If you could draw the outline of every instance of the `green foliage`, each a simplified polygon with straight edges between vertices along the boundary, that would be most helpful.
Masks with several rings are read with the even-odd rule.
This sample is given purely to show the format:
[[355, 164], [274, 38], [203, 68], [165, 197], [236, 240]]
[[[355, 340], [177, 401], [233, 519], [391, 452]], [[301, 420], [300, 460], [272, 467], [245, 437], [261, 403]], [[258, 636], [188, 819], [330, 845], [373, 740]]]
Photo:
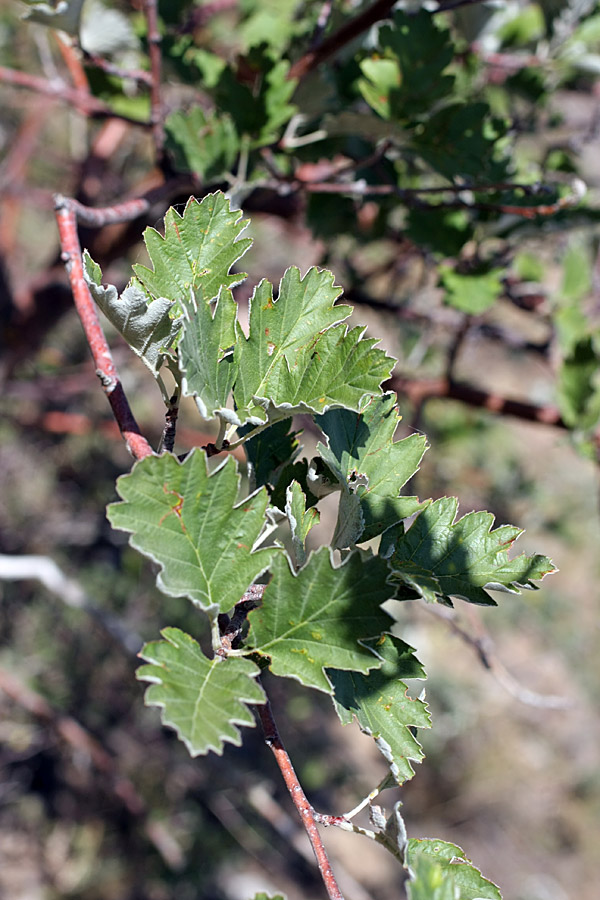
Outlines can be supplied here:
[[411, 875], [407, 888], [408, 900], [502, 900], [500, 892], [495, 884], [484, 878], [481, 874], [464, 856], [462, 849], [456, 845], [444, 841], [409, 839], [406, 849], [405, 863]]
[[236, 505], [240, 487], [234, 459], [229, 457], [223, 465], [209, 474], [205, 452], [196, 449], [182, 464], [169, 454], [149, 457], [137, 463], [130, 474], [120, 477], [117, 487], [123, 502], [110, 505], [108, 514], [113, 527], [130, 532], [132, 546], [158, 563], [161, 568], [157, 583], [163, 592], [172, 596], [186, 596], [200, 607], [212, 613], [231, 609], [251, 583], [267, 568], [273, 556], [273, 549], [252, 550], [264, 527], [268, 496], [264, 488]]
[[198, 644], [190, 636], [176, 628], [165, 628], [162, 632], [164, 640], [146, 644], [139, 655], [148, 663], [137, 670], [138, 680], [152, 683], [146, 692], [146, 704], [161, 707], [163, 723], [175, 729], [193, 757], [211, 751], [222, 754], [224, 741], [240, 746], [241, 738], [237, 725], [254, 726], [255, 720], [245, 703], [260, 704], [265, 702], [264, 692], [256, 680], [259, 670], [251, 661], [239, 659], [206, 658]]
[[425, 674], [411, 647], [392, 635], [386, 634], [376, 640], [367, 643], [383, 660], [381, 668], [371, 671], [367, 676], [354, 672], [330, 670], [328, 674], [334, 688], [334, 705], [343, 724], [349, 724], [355, 716], [362, 732], [372, 736], [389, 766], [394, 780], [400, 785], [415, 773], [410, 761], [420, 762], [424, 755], [421, 747], [412, 730], [430, 727], [430, 717], [425, 703], [421, 700], [415, 700], [408, 696], [407, 687], [403, 679], [424, 678]]
[[402, 523], [386, 532], [380, 552], [389, 559], [394, 579], [428, 602], [443, 602], [451, 605], [451, 598], [455, 596], [476, 604], [496, 605], [485, 588], [514, 593], [519, 593], [520, 588], [537, 589], [533, 583], [553, 571], [552, 563], [546, 557], [538, 555], [531, 557], [523, 555], [509, 561], [507, 551], [522, 531], [512, 526], [504, 525], [492, 530], [493, 516], [486, 512], [471, 512], [455, 522], [458, 505], [456, 498], [440, 498], [426, 507], [419, 515], [407, 531]]
[[481, 272], [462, 273], [443, 264], [439, 269], [440, 282], [446, 291], [445, 299], [448, 304], [461, 311], [473, 315], [479, 315], [491, 307], [502, 293], [502, 268], [485, 269]]
[[231, 117], [224, 115], [208, 114], [198, 105], [186, 113], [176, 109], [166, 120], [167, 146], [172, 155], [176, 168], [193, 173], [203, 179], [209, 181], [221, 179], [233, 166], [239, 150], [239, 139]]
[[322, 546], [295, 575], [283, 556], [278, 557], [271, 566], [272, 580], [266, 590], [261, 608], [250, 613], [249, 645], [262, 656], [268, 657], [271, 671], [275, 674], [296, 679], [306, 686], [330, 693], [333, 689], [324, 669], [340, 669], [365, 673], [381, 665], [382, 659], [365, 640], [378, 635], [391, 626], [391, 618], [379, 607], [391, 595], [387, 582], [389, 570], [379, 557], [364, 557], [357, 553], [350, 555], [341, 567], [334, 567], [328, 549]]
[[[340, 294], [329, 271], [287, 269], [275, 298], [271, 284], [262, 280], [250, 300], [248, 337], [238, 323], [231, 268], [248, 246], [240, 237], [244, 224], [219, 193], [189, 203], [182, 217], [170, 209], [165, 218], [165, 238], [150, 228], [145, 236], [154, 269], [135, 266], [137, 278], [118, 298], [114, 288], [102, 288], [99, 267], [86, 259], [87, 282], [108, 315], [156, 374], [163, 354], [203, 418], [217, 417], [221, 423], [217, 449], [244, 445], [248, 463], [241, 473], [233, 456], [211, 469], [206, 451], [197, 448], [181, 462], [169, 454], [145, 458], [117, 482], [121, 501], [108, 507], [112, 526], [130, 533], [130, 544], [159, 565], [158, 587], [170, 597], [184, 596], [210, 615], [213, 656], [207, 656], [193, 637], [173, 627], [163, 630], [163, 640], [145, 645], [139, 679], [150, 682], [146, 703], [161, 707], [164, 723], [174, 728], [192, 755], [222, 752], [224, 742], [240, 743], [240, 726], [254, 724], [248, 705], [266, 700], [257, 679], [260, 669], [330, 695], [342, 724], [356, 720], [361, 730], [374, 739], [397, 785], [410, 778], [423, 753], [414, 731], [431, 725], [425, 701], [409, 697], [405, 680], [425, 677], [412, 649], [390, 629], [402, 626], [382, 606], [391, 599], [449, 603], [456, 597], [478, 604], [494, 605], [489, 589], [515, 593], [531, 587], [554, 568], [546, 556], [508, 558], [508, 550], [521, 532], [508, 524], [492, 530], [493, 515], [475, 511], [456, 521], [456, 499], [422, 500], [401, 493], [418, 469], [427, 446], [422, 434], [394, 440], [400, 418], [394, 393], [380, 391], [393, 363], [359, 327], [347, 330], [350, 307], [336, 304]], [[465, 860], [453, 858], [463, 852], [442, 842], [408, 842], [398, 808], [388, 817], [374, 810], [375, 838], [401, 859], [406, 850], [410, 897], [497, 898], [496, 888]], [[321, 498], [332, 492], [338, 497], [338, 518], [331, 545], [308, 552]], [[326, 439], [312, 460], [301, 459], [292, 415], [309, 414]], [[239, 615], [238, 605], [251, 585], [261, 583], [261, 602], [244, 611], [233, 649], [222, 647], [222, 614]], [[355, 545], [377, 540], [380, 546], [361, 551]], [[486, 276], [497, 285], [498, 272]], [[267, 544], [276, 527], [277, 541]], [[417, 515], [409, 529], [404, 521]]]

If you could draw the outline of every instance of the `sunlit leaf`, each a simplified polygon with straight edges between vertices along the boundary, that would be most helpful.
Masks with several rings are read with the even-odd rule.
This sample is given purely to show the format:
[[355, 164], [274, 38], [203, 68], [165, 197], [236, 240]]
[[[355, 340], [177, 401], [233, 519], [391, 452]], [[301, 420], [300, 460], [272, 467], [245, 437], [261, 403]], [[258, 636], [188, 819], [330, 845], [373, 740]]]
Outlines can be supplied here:
[[109, 505], [108, 516], [113, 527], [131, 533], [130, 544], [160, 565], [158, 584], [163, 593], [173, 596], [186, 596], [200, 607], [225, 611], [233, 607], [253, 581], [266, 570], [275, 551], [271, 549], [252, 550], [264, 525], [268, 496], [264, 488], [237, 504], [239, 481], [235, 460], [231, 457], [217, 470], [209, 474], [205, 452], [197, 448], [181, 464], [170, 454], [148, 457], [135, 464], [131, 473], [118, 479], [117, 488], [122, 502]]

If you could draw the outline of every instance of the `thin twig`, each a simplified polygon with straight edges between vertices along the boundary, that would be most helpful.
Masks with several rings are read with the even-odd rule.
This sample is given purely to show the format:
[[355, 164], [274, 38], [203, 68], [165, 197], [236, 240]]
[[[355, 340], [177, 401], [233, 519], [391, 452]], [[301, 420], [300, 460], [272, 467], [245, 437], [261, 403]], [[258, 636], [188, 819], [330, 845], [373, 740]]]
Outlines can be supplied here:
[[0, 81], [18, 87], [23, 87], [43, 95], [55, 98], [73, 106], [85, 115], [92, 117], [108, 117], [117, 118], [140, 127], [145, 127], [149, 124], [116, 112], [107, 104], [95, 97], [89, 93], [71, 87], [61, 80], [49, 80], [40, 76], [0, 66]]
[[330, 900], [344, 900], [328, 858], [315, 819], [315, 812], [308, 800], [299, 782], [289, 756], [281, 740], [269, 702], [264, 705], [257, 706], [256, 710], [261, 722], [267, 746], [271, 748], [279, 768], [310, 840], [325, 887]]
[[59, 231], [62, 255], [69, 278], [76, 308], [83, 326], [102, 386], [107, 396], [116, 420], [130, 452], [137, 459], [141, 459], [153, 453], [151, 446], [141, 432], [133, 415], [113, 361], [111, 352], [102, 329], [94, 303], [84, 277], [80, 243], [77, 231], [75, 210], [68, 199], [61, 197], [56, 198], [56, 215]]
[[126, 69], [115, 64], [98, 55], [82, 49], [83, 56], [86, 62], [100, 69], [106, 73], [124, 79], [129, 79], [148, 86], [152, 85], [152, 76], [150, 72], [138, 69]]
[[482, 390], [471, 385], [457, 382], [444, 378], [416, 379], [400, 376], [393, 376], [388, 383], [391, 389], [408, 397], [415, 404], [431, 398], [446, 398], [458, 400], [468, 405], [489, 410], [497, 414], [507, 415], [564, 429], [568, 428], [557, 408], [551, 405], [541, 406], [504, 397], [500, 395]]
[[478, 636], [471, 634], [460, 622], [452, 611], [436, 604], [426, 604], [421, 607], [429, 613], [443, 620], [451, 630], [475, 651], [484, 668], [491, 672], [500, 685], [513, 697], [523, 704], [538, 708], [555, 709], [566, 709], [571, 707], [572, 703], [568, 698], [556, 695], [547, 695], [536, 692], [522, 686], [510, 673], [498, 658], [494, 650], [491, 638], [483, 629], [481, 625], [482, 634]]
[[312, 48], [293, 64], [288, 73], [288, 79], [301, 79], [377, 22], [389, 16], [396, 0], [377, 0], [373, 5], [343, 25], [333, 34], [317, 46]]
[[151, 84], [150, 88], [151, 98], [151, 116], [152, 130], [157, 157], [160, 161], [163, 155], [164, 139], [163, 111], [161, 93], [161, 43], [162, 39], [158, 26], [157, 0], [144, 0], [144, 9], [147, 25], [147, 36], [149, 51], [151, 74]]

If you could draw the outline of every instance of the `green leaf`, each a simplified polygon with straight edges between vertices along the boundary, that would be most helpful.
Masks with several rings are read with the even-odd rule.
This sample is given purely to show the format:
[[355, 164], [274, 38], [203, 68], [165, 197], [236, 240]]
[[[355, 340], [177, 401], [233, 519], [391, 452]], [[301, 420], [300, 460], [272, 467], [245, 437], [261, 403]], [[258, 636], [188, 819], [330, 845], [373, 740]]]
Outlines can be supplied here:
[[407, 687], [403, 679], [425, 677], [424, 670], [414, 655], [413, 649], [399, 639], [388, 634], [376, 640], [366, 642], [384, 659], [381, 668], [364, 675], [353, 672], [327, 671], [334, 688], [334, 705], [343, 724], [349, 724], [355, 715], [362, 732], [372, 736], [389, 765], [395, 781], [400, 785], [415, 774], [410, 761], [420, 762], [424, 755], [421, 746], [410, 729], [418, 727], [430, 728], [430, 717], [425, 703], [421, 700], [415, 700], [407, 695]]
[[443, 73], [452, 60], [454, 53], [454, 47], [448, 30], [441, 27], [428, 11], [421, 10], [416, 14], [409, 14], [399, 11], [394, 14], [393, 24], [379, 28], [378, 44], [384, 55], [384, 59], [362, 60], [361, 68], [367, 80], [359, 81], [358, 86], [367, 102], [381, 115], [402, 120], [427, 116], [435, 102], [447, 95], [452, 89], [455, 76]]
[[428, 839], [409, 839], [405, 851], [405, 866], [409, 869], [410, 879], [406, 886], [409, 900], [502, 900], [502, 896], [497, 886], [482, 876], [481, 872], [470, 863], [459, 846], [444, 841]]
[[131, 473], [118, 479], [117, 490], [123, 502], [108, 506], [108, 517], [113, 527], [131, 533], [130, 544], [159, 565], [158, 587], [169, 596], [186, 596], [201, 608], [224, 611], [233, 607], [249, 586], [269, 565], [275, 549], [252, 550], [262, 530], [268, 501], [268, 493], [263, 489], [235, 505], [240, 482], [235, 460], [229, 456], [223, 465], [209, 475], [205, 452], [196, 448], [181, 464], [170, 454], [148, 457], [135, 464]]
[[296, 111], [296, 107], [289, 102], [296, 88], [296, 81], [288, 78], [290, 62], [281, 59], [265, 43], [251, 49], [247, 56], [240, 61], [239, 71], [235, 72], [229, 66], [222, 71], [214, 91], [216, 104], [220, 110], [229, 114], [233, 120], [238, 134], [253, 137], [253, 146], [262, 146], [277, 139], [280, 131]]
[[441, 207], [432, 204], [425, 208], [414, 208], [409, 210], [407, 220], [405, 232], [408, 237], [420, 246], [445, 257], [452, 257], [457, 256], [464, 245], [473, 235], [473, 227], [469, 219], [469, 214], [464, 210], [445, 210]]
[[175, 628], [165, 628], [161, 633], [164, 640], [146, 644], [138, 655], [149, 663], [137, 669], [137, 679], [151, 683], [145, 694], [146, 705], [162, 707], [161, 717], [164, 724], [173, 727], [193, 757], [213, 751], [221, 756], [225, 741], [238, 746], [242, 743], [237, 725], [255, 727], [255, 718], [246, 703], [261, 704], [267, 701], [261, 686], [254, 680], [260, 673], [259, 668], [249, 660], [234, 658], [207, 658], [196, 641], [187, 634]]
[[558, 380], [558, 400], [561, 413], [566, 423], [571, 427], [579, 427], [585, 429], [594, 427], [600, 419], [600, 384], [598, 378], [600, 367], [600, 357], [593, 337], [589, 335], [575, 342], [560, 368]]
[[[323, 460], [337, 476], [359, 498], [364, 528], [356, 540], [363, 542], [371, 539], [424, 507], [417, 497], [400, 497], [401, 488], [416, 472], [427, 447], [426, 437], [416, 434], [394, 443], [394, 434], [400, 419], [393, 392], [379, 397], [373, 397], [360, 414], [346, 410], [331, 410], [316, 420], [328, 438], [328, 448], [319, 443], [318, 450]], [[347, 516], [348, 510], [346, 504], [339, 514], [340, 523]]]
[[146, 290], [155, 297], [164, 297], [181, 302], [189, 300], [192, 291], [195, 295], [200, 289], [206, 301], [212, 300], [223, 287], [232, 287], [243, 280], [244, 274], [229, 274], [234, 263], [242, 257], [251, 244], [251, 239], [241, 239], [240, 235], [247, 225], [239, 210], [231, 210], [229, 200], [220, 191], [206, 196], [199, 202], [190, 197], [182, 216], [173, 207], [168, 210], [164, 220], [164, 238], [154, 228], [147, 228], [143, 236], [154, 269], [138, 264], [134, 266], [135, 273]]
[[379, 553], [388, 559], [393, 573], [392, 579], [429, 602], [442, 602], [451, 605], [450, 597], [458, 597], [473, 603], [485, 605], [497, 605], [485, 588], [519, 594], [521, 588], [538, 589], [533, 583], [555, 570], [551, 561], [544, 556], [536, 555], [529, 557], [522, 555], [512, 560], [508, 560], [508, 550], [522, 531], [514, 526], [505, 525], [492, 530], [494, 518], [489, 512], [471, 512], [455, 522], [458, 505], [456, 498], [444, 497], [434, 502], [420, 513], [407, 532], [401, 524], [384, 535]]
[[583, 298], [592, 289], [593, 266], [589, 247], [574, 241], [569, 245], [563, 260], [563, 281], [560, 294], [562, 298], [573, 303]]
[[500, 268], [492, 269], [488, 271], [462, 274], [447, 266], [439, 267], [440, 284], [446, 289], [445, 303], [471, 315], [478, 315], [491, 308], [503, 291], [502, 278], [505, 271]]
[[152, 300], [134, 278], [120, 296], [114, 286], [103, 287], [101, 269], [84, 249], [83, 258], [84, 276], [93, 298], [104, 314], [153, 373], [156, 376], [166, 357], [166, 352], [174, 343], [181, 327], [181, 318], [173, 318], [174, 302], [162, 296]]
[[280, 894], [276, 895], [267, 895], [264, 891], [259, 893], [255, 894], [253, 900], [285, 900], [285, 896]]
[[319, 513], [314, 507], [306, 509], [307, 500], [298, 481], [294, 481], [287, 487], [285, 511], [290, 527], [292, 539], [292, 545], [295, 562], [299, 568], [306, 563], [306, 553], [305, 544], [308, 533], [313, 527], [319, 523], [320, 517]]
[[[292, 463], [300, 449], [298, 439], [299, 432], [290, 431], [292, 424], [292, 418], [280, 421], [246, 441], [243, 446], [247, 456], [251, 482], [255, 488], [264, 485], [275, 487], [279, 482], [280, 476], [285, 466]], [[237, 430], [241, 436], [251, 430], [252, 426], [246, 426]], [[280, 508], [283, 509], [286, 500], [283, 496]], [[290, 478], [283, 490], [283, 495], [288, 483], [294, 479]]]
[[182, 374], [182, 390], [185, 395], [194, 397], [200, 413], [204, 418], [210, 418], [217, 414], [227, 415], [226, 404], [233, 387], [236, 371], [233, 361], [232, 349], [235, 342], [235, 328], [237, 307], [230, 290], [223, 288], [212, 303], [204, 301], [201, 291], [196, 295], [193, 291], [189, 297], [180, 301], [184, 317], [184, 325], [181, 338], [178, 345], [179, 367]]
[[381, 351], [373, 348], [375, 341], [363, 339], [364, 328], [348, 331], [345, 325], [337, 325], [349, 316], [352, 307], [332, 305], [341, 292], [334, 284], [331, 272], [310, 269], [303, 278], [294, 266], [286, 271], [281, 282], [278, 299], [274, 300], [272, 285], [265, 281], [259, 284], [251, 300], [248, 340], [240, 334], [234, 356], [238, 372], [234, 392], [237, 414], [241, 422], [249, 420], [256, 424], [272, 419], [288, 417], [295, 412], [322, 412], [333, 406], [357, 408], [363, 396], [377, 390], [382, 380], [389, 376], [392, 361]]
[[366, 642], [389, 628], [391, 619], [380, 607], [391, 594], [387, 579], [389, 573], [386, 564], [378, 557], [365, 558], [360, 554], [352, 553], [338, 569], [333, 566], [328, 548], [321, 547], [297, 574], [293, 573], [283, 555], [275, 558], [271, 567], [272, 579], [264, 593], [262, 606], [249, 614], [250, 630], [247, 643], [261, 655], [269, 658], [271, 671], [278, 676], [294, 678], [306, 686], [329, 693], [334, 691], [324, 669], [345, 669], [365, 673], [381, 665], [381, 659]]
[[505, 121], [491, 117], [487, 103], [473, 103], [453, 103], [431, 114], [415, 131], [412, 141], [415, 150], [432, 168], [451, 181], [461, 178], [479, 183], [506, 180], [508, 166], [503, 154], [503, 138], [506, 132]]
[[239, 148], [239, 139], [232, 120], [227, 114], [217, 116], [213, 113], [206, 113], [201, 107], [195, 106], [188, 113], [178, 110], [170, 114], [165, 121], [166, 145], [174, 157], [175, 166], [179, 171], [192, 172], [205, 181], [215, 181], [231, 170], [235, 162]]

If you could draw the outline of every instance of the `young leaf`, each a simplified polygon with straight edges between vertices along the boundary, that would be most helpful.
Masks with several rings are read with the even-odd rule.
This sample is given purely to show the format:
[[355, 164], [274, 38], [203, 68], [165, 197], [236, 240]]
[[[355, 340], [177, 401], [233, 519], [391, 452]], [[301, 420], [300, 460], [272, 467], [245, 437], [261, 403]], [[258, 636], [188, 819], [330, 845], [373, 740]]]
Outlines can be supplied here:
[[306, 497], [297, 481], [293, 481], [287, 488], [285, 511], [290, 526], [295, 563], [300, 567], [306, 562], [306, 553], [305, 544], [307, 536], [312, 527], [319, 523], [319, 513], [314, 507], [306, 509]]
[[365, 558], [357, 553], [352, 553], [338, 569], [333, 566], [328, 548], [322, 547], [310, 556], [306, 565], [295, 576], [283, 554], [275, 558], [271, 567], [272, 579], [265, 591], [261, 607], [249, 614], [250, 628], [248, 644], [262, 656], [270, 657], [270, 667], [274, 674], [294, 678], [306, 686], [329, 693], [334, 691], [324, 669], [345, 669], [365, 673], [381, 665], [382, 660], [367, 642], [369, 638], [376, 637], [390, 627], [390, 617], [380, 607], [390, 596], [387, 565], [377, 557]]
[[406, 886], [409, 900], [502, 900], [502, 896], [497, 886], [482, 876], [481, 872], [470, 863], [459, 846], [444, 841], [427, 839], [408, 839], [405, 852], [405, 867], [409, 869], [410, 879]]
[[[342, 290], [333, 284], [334, 278], [331, 272], [311, 268], [302, 279], [299, 269], [292, 267], [285, 272], [280, 284], [278, 299], [273, 299], [273, 286], [263, 280], [256, 289], [250, 303], [248, 340], [241, 335], [235, 350], [235, 358], [239, 374], [235, 392], [236, 406], [241, 409], [257, 407], [252, 398], [268, 396], [268, 384], [277, 384], [286, 365], [292, 367], [299, 352], [307, 345], [312, 347], [321, 332], [345, 320], [353, 310], [348, 306], [333, 306]], [[259, 417], [265, 421], [264, 413], [259, 410]]]
[[177, 110], [170, 114], [165, 121], [166, 145], [174, 157], [175, 165], [178, 170], [192, 172], [205, 181], [215, 181], [231, 170], [235, 162], [239, 147], [239, 139], [232, 120], [226, 115], [207, 114], [200, 106], [195, 106], [188, 112]]
[[452, 606], [451, 597], [459, 597], [469, 602], [484, 605], [497, 605], [485, 588], [520, 594], [520, 588], [539, 589], [532, 583], [555, 570], [549, 558], [538, 555], [529, 557], [522, 555], [512, 560], [508, 560], [508, 550], [522, 531], [508, 524], [492, 530], [494, 518], [489, 512], [471, 512], [455, 522], [458, 505], [456, 498], [444, 497], [434, 502], [420, 513], [407, 532], [401, 524], [384, 535], [379, 553], [389, 559], [392, 572], [392, 580], [406, 587], [428, 602], [441, 602]]
[[165, 359], [167, 349], [172, 346], [181, 327], [181, 319], [172, 317], [174, 305], [172, 301], [162, 297], [152, 300], [144, 291], [136, 279], [132, 279], [120, 296], [114, 286], [110, 285], [105, 288], [102, 284], [102, 273], [99, 265], [93, 261], [88, 252], [84, 249], [83, 258], [84, 277], [94, 300], [104, 314], [125, 339], [134, 351], [156, 376]]
[[413, 649], [396, 637], [387, 634], [374, 641], [364, 642], [375, 650], [384, 660], [381, 668], [370, 672], [366, 676], [355, 672], [327, 671], [334, 688], [334, 705], [343, 725], [350, 723], [355, 715], [362, 732], [372, 736], [389, 765], [395, 781], [401, 785], [415, 773], [410, 761], [420, 762], [424, 756], [421, 746], [412, 733], [411, 727], [430, 728], [430, 718], [425, 702], [410, 698], [407, 694], [407, 687], [402, 679], [426, 677], [423, 668], [415, 657]]
[[229, 201], [222, 192], [206, 195], [200, 202], [190, 197], [182, 216], [172, 207], [167, 212], [164, 219], [164, 237], [151, 227], [144, 231], [144, 240], [154, 269], [138, 264], [133, 267], [137, 277], [147, 291], [155, 297], [164, 297], [181, 302], [187, 301], [192, 290], [195, 294], [200, 288], [206, 301], [213, 299], [223, 287], [232, 287], [244, 279], [244, 274], [229, 274], [234, 263], [242, 257], [251, 244], [251, 239], [239, 237], [247, 225], [239, 210], [231, 210]]
[[[427, 447], [424, 435], [416, 434], [395, 443], [393, 437], [400, 418], [395, 402], [396, 394], [388, 393], [380, 397], [373, 397], [360, 414], [346, 410], [331, 410], [318, 418], [317, 422], [328, 438], [328, 448], [319, 443], [318, 451], [325, 462], [344, 484], [348, 484], [359, 498], [364, 524], [363, 531], [355, 540], [363, 542], [371, 539], [424, 507], [417, 497], [400, 497], [400, 490], [416, 472]], [[339, 518], [345, 520], [347, 513], [346, 506], [341, 504]], [[360, 476], [367, 478], [367, 484], [361, 483]]]
[[223, 466], [208, 474], [206, 454], [197, 448], [181, 464], [170, 454], [148, 457], [135, 464], [131, 473], [118, 479], [117, 490], [123, 501], [108, 506], [108, 517], [114, 527], [131, 533], [130, 544], [160, 565], [158, 584], [163, 593], [173, 596], [186, 596], [201, 608], [225, 611], [233, 607], [248, 587], [269, 565], [275, 549], [252, 550], [264, 524], [268, 495], [264, 488], [236, 505], [240, 481], [234, 458], [228, 457]]
[[265, 695], [260, 685], [254, 680], [261, 672], [250, 660], [234, 658], [206, 658], [197, 642], [187, 634], [175, 628], [165, 628], [161, 633], [164, 640], [146, 644], [138, 655], [150, 664], [139, 667], [136, 674], [139, 680], [152, 683], [145, 693], [145, 705], [162, 707], [162, 722], [174, 729], [193, 757], [213, 751], [221, 756], [225, 741], [238, 746], [242, 743], [237, 725], [255, 726], [255, 718], [246, 703], [260, 704], [265, 702]]
[[185, 318], [182, 335], [178, 345], [179, 367], [182, 374], [182, 389], [184, 394], [194, 397], [201, 415], [205, 418], [211, 418], [220, 411], [225, 412], [227, 401], [233, 386], [235, 371], [231, 350], [235, 340], [236, 304], [229, 289], [223, 288], [213, 303], [204, 301], [201, 290], [195, 295], [192, 291], [188, 298], [179, 302]]
[[393, 361], [373, 346], [376, 341], [363, 339], [364, 329], [356, 328], [349, 331], [341, 323], [350, 315], [351, 307], [332, 305], [341, 292], [334, 284], [331, 272], [310, 269], [302, 279], [299, 270], [293, 267], [286, 271], [281, 282], [278, 299], [274, 299], [271, 285], [263, 280], [251, 300], [248, 339], [240, 336], [234, 354], [238, 372], [234, 393], [239, 422], [250, 420], [256, 424], [296, 412], [322, 412], [333, 406], [356, 408], [365, 394], [378, 390], [381, 381], [388, 377]]

